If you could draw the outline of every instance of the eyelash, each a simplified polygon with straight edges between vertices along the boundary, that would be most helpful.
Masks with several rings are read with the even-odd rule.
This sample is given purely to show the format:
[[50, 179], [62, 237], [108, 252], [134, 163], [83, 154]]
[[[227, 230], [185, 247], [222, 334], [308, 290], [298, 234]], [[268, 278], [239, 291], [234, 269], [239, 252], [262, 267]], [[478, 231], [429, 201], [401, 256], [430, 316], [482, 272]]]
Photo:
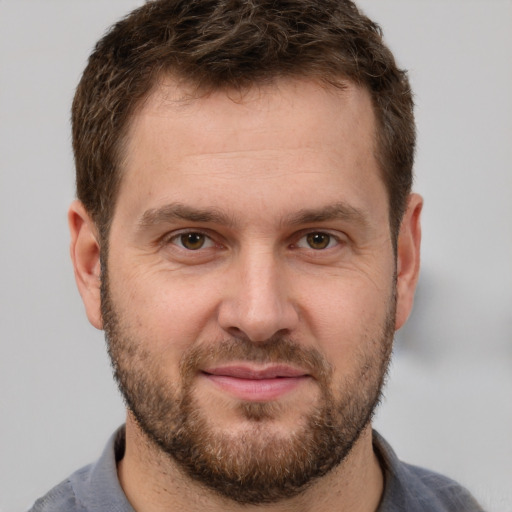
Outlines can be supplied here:
[[[200, 230], [185, 230], [178, 233], [175, 233], [168, 237], [164, 237], [163, 241], [163, 245], [171, 244], [176, 246], [183, 250], [192, 252], [196, 252], [202, 249], [206, 249], [215, 246], [216, 244], [212, 237], [208, 234]], [[208, 243], [208, 247], [205, 248], [203, 243], [196, 249], [192, 249], [182, 246], [184, 245], [177, 242], [181, 240], [187, 235], [189, 236], [194, 235], [198, 235], [204, 238], [205, 243]]]
[[[316, 230], [303, 233], [298, 239], [297, 243], [293, 244], [294, 247], [299, 248], [310, 249], [316, 252], [326, 251], [340, 245], [341, 242], [339, 237], [327, 231]], [[319, 236], [329, 238], [325, 247], [321, 247], [315, 248], [310, 245], [314, 240], [308, 238], [318, 237]], [[306, 243], [310, 247], [300, 247], [300, 243], [303, 239], [307, 239]]]
[[[163, 239], [163, 245], [171, 244], [176, 246], [183, 250], [191, 252], [196, 252], [202, 249], [204, 250], [213, 247], [217, 244], [209, 234], [199, 230], [185, 230], [178, 233], [175, 233]], [[334, 248], [342, 243], [339, 236], [337, 236], [327, 231], [314, 230], [300, 232], [296, 242], [291, 244], [290, 248], [297, 249], [301, 249], [312, 250], [316, 252], [322, 252]], [[204, 239], [203, 243], [195, 249], [192, 249], [184, 246], [182, 238], [188, 235], [198, 235]], [[327, 237], [327, 244], [323, 247], [314, 248], [310, 245], [313, 242], [312, 237], [319, 237], [317, 236]], [[299, 245], [304, 238], [308, 247]], [[208, 243], [207, 247], [203, 246]], [[311, 237], [309, 241], [307, 237]], [[321, 240], [316, 241], [321, 242]]]

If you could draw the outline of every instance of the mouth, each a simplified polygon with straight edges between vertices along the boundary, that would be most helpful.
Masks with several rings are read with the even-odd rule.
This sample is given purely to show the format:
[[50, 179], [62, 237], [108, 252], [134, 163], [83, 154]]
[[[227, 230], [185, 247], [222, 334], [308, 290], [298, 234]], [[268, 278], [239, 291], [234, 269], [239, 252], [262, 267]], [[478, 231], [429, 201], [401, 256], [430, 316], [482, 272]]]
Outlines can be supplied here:
[[209, 380], [213, 385], [241, 400], [257, 402], [265, 402], [275, 400], [295, 390], [311, 377], [308, 373], [301, 369], [286, 365], [272, 365], [261, 368], [250, 365], [229, 365], [209, 368], [202, 371], [203, 376]]

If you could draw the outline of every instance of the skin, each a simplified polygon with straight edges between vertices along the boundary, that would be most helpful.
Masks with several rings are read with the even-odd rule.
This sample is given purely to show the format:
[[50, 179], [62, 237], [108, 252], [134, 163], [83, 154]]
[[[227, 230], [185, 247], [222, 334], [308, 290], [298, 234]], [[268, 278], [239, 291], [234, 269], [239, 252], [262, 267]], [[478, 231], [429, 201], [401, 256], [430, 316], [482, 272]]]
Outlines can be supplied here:
[[[139, 339], [169, 385], [180, 386], [179, 361], [193, 346], [213, 344], [228, 337], [243, 337], [258, 345], [277, 335], [288, 336], [303, 347], [316, 349], [332, 366], [332, 392], [336, 399], [345, 378], [355, 377], [361, 350], [379, 350], [369, 340], [377, 340], [393, 296], [394, 275], [396, 271], [396, 330], [402, 326], [411, 310], [419, 263], [421, 197], [411, 194], [401, 227], [395, 260], [390, 236], [387, 195], [374, 154], [375, 120], [368, 92], [349, 83], [344, 91], [324, 87], [312, 81], [286, 80], [239, 95], [216, 92], [197, 99], [185, 99], [187, 90], [167, 78], [152, 92], [133, 117], [129, 128], [122, 182], [110, 232], [108, 262], [111, 298], [129, 331]], [[126, 430], [126, 453], [118, 468], [121, 486], [137, 512], [168, 510], [238, 510], [238, 505], [201, 488], [149, 442], [128, 411]], [[293, 499], [265, 506], [243, 506], [244, 510], [376, 511], [383, 489], [382, 473], [372, 448], [371, 429], [368, 425], [344, 462]], [[100, 306], [100, 247], [96, 227], [79, 201], [70, 206], [71, 251], [76, 279], [90, 322], [99, 329], [103, 328]], [[263, 400], [261, 385], [256, 391], [223, 386], [199, 373], [194, 382], [194, 398], [215, 429], [241, 435], [253, 426], [234, 406], [244, 400]], [[313, 378], [304, 378], [264, 398], [279, 404], [279, 413], [265, 426], [274, 435], [285, 437], [318, 400], [319, 389]], [[184, 248], [182, 234], [190, 231], [205, 234], [205, 245], [195, 251]], [[218, 213], [208, 219], [176, 217], [176, 203], [191, 209]], [[311, 248], [308, 233], [328, 234], [326, 248]]]

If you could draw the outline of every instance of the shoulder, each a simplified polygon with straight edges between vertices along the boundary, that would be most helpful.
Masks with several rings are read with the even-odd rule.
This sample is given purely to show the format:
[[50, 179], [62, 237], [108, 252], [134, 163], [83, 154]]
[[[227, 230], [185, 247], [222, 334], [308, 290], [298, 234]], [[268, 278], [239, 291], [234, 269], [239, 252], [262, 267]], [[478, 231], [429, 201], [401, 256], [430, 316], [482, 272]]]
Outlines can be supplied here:
[[471, 512], [483, 512], [482, 508], [468, 490], [455, 481], [447, 477], [423, 468], [403, 463], [402, 463], [402, 475], [407, 477], [403, 479], [402, 484], [406, 484], [410, 495], [410, 499], [418, 504], [418, 510], [446, 512], [456, 512], [460, 511]]
[[379, 512], [396, 512], [400, 511], [415, 512], [485, 512], [468, 490], [453, 480], [447, 477], [420, 467], [401, 462], [392, 449], [378, 433], [374, 432], [374, 449], [380, 460], [385, 474], [385, 489]]
[[86, 479], [90, 471], [91, 466], [87, 466], [75, 472], [71, 477], [63, 481], [52, 489], [45, 495], [37, 500], [28, 512], [84, 512], [86, 509], [82, 506], [77, 498], [74, 488], [74, 482], [78, 482]]
[[51, 490], [44, 496], [35, 502], [29, 512], [101, 512], [105, 511], [114, 512], [134, 512], [122, 489], [117, 476], [117, 461], [124, 455], [124, 428], [120, 427], [111, 437], [98, 461], [79, 470]]

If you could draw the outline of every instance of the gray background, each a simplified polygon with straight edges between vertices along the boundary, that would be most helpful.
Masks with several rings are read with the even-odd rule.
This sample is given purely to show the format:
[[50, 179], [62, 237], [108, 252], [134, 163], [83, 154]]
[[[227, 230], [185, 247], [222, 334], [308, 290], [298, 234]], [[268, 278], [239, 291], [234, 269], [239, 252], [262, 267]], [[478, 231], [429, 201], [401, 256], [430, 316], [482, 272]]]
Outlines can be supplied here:
[[[416, 95], [419, 136], [415, 189], [425, 196], [423, 266], [416, 307], [409, 325], [399, 334], [390, 380], [376, 424], [403, 459], [446, 473], [467, 485], [492, 512], [512, 512], [512, 148], [512, 0], [361, 0], [360, 5], [381, 24], [400, 64], [409, 69]], [[111, 378], [102, 335], [88, 324], [74, 283], [68, 255], [67, 207], [73, 196], [73, 169], [69, 130], [69, 109], [74, 89], [92, 46], [108, 26], [140, 1], [45, 0], [0, 0], [0, 512], [23, 512], [33, 500], [78, 467], [96, 458], [113, 429], [123, 421], [123, 407]]]

